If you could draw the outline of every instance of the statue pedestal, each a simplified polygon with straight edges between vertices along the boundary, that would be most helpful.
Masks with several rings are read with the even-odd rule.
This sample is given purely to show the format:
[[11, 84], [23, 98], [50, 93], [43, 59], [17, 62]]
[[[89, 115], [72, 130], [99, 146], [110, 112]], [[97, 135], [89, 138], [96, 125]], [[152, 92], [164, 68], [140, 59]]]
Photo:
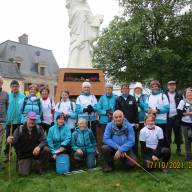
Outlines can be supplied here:
[[95, 95], [97, 97], [99, 97], [104, 94], [105, 80], [103, 71], [99, 69], [89, 69], [71, 68], [60, 68], [59, 73], [57, 88], [56, 95], [55, 100], [56, 98], [56, 102], [59, 102], [60, 100], [61, 92], [65, 90], [68, 90], [70, 93], [70, 98], [75, 99], [76, 99], [77, 96], [79, 96], [82, 90], [82, 84], [85, 80], [89, 79], [91, 83], [91, 93]]

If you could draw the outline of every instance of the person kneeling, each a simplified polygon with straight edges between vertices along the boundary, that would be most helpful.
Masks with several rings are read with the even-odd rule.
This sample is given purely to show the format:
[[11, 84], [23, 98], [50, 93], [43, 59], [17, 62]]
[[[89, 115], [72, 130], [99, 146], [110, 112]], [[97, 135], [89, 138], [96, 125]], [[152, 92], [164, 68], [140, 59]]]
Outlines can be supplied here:
[[115, 160], [121, 159], [126, 167], [129, 168], [134, 166], [134, 164], [129, 160], [125, 157], [125, 153], [131, 157], [132, 159], [136, 160], [136, 157], [132, 150], [133, 147], [135, 143], [135, 138], [133, 126], [125, 119], [122, 111], [118, 110], [116, 110], [113, 114], [113, 121], [107, 124], [104, 134], [103, 140], [104, 144], [102, 147], [102, 153], [104, 160], [106, 164], [104, 168], [103, 169], [104, 172], [109, 172], [113, 170], [114, 159]]
[[44, 173], [43, 172], [45, 167], [44, 166], [46, 161], [47, 161], [49, 153], [50, 152], [47, 146], [47, 142], [43, 129], [41, 128], [35, 123], [36, 119], [36, 113], [30, 111], [27, 115], [27, 122], [23, 125], [19, 126], [14, 132], [14, 136], [9, 136], [6, 141], [10, 144], [14, 143], [13, 144], [16, 152], [17, 158], [17, 166], [19, 175], [24, 176], [26, 176], [30, 174], [32, 167], [32, 162], [35, 161], [36, 169], [36, 171], [40, 174]]
[[96, 142], [95, 138], [91, 129], [88, 129], [87, 125], [87, 121], [84, 119], [79, 119], [78, 122], [78, 128], [73, 132], [72, 137], [72, 149], [74, 153], [74, 159], [77, 161], [86, 161], [87, 168], [90, 169], [95, 167], [96, 163]]
[[[163, 130], [159, 127], [155, 125], [155, 116], [153, 115], [148, 115], [145, 119], [145, 127], [141, 129], [140, 134], [140, 138], [139, 138], [141, 145], [141, 149], [145, 167], [149, 169], [150, 170], [153, 168], [162, 168], [163, 172], [166, 173], [167, 171], [166, 166], [170, 158], [170, 149], [166, 147], [164, 147], [164, 141]], [[157, 163], [160, 159], [161, 158], [163, 163]]]
[[[63, 113], [59, 113], [57, 116], [56, 121], [57, 123], [50, 128], [48, 132], [48, 137], [47, 137], [49, 149], [50, 149], [52, 156], [53, 159], [56, 160], [56, 171], [57, 169], [57, 164], [59, 167], [60, 159], [63, 161], [62, 156], [64, 156], [65, 160], [64, 159], [65, 163], [64, 167], [61, 166], [61, 169], [66, 169], [62, 172], [68, 172], [70, 168], [69, 156], [70, 150], [71, 132], [70, 128], [65, 124], [65, 116]], [[56, 172], [60, 173], [60, 169]], [[63, 155], [64, 154], [66, 155]]]

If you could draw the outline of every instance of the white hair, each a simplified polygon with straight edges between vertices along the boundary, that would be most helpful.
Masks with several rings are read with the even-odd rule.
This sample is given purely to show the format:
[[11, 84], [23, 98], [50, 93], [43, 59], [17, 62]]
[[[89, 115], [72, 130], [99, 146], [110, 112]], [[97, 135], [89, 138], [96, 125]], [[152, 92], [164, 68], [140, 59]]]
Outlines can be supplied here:
[[78, 119], [78, 123], [79, 123], [83, 122], [87, 124], [87, 120], [83, 118], [79, 118], [81, 119]]
[[89, 82], [83, 82], [82, 84], [82, 88], [87, 87], [91, 87], [91, 83]]

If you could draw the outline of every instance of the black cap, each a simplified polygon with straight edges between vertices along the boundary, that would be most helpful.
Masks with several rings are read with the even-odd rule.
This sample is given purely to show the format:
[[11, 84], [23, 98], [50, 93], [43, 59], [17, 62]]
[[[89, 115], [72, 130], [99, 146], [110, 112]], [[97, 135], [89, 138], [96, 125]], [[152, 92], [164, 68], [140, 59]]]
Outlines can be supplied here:
[[10, 84], [10, 86], [17, 85], [19, 86], [19, 82], [16, 80], [12, 80]]

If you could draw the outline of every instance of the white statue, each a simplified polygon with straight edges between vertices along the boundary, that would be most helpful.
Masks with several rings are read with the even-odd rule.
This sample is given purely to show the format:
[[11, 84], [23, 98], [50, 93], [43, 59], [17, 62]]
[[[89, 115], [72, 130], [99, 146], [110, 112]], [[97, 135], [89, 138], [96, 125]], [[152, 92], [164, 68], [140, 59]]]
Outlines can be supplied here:
[[94, 41], [97, 37], [99, 32], [99, 28], [103, 20], [103, 16], [102, 15], [98, 15], [94, 16], [91, 11], [89, 6], [87, 2], [87, 0], [67, 0], [66, 2], [66, 6], [68, 10], [69, 17], [70, 39], [69, 58], [68, 63], [68, 67], [71, 68], [92, 68], [92, 61], [93, 43]]

